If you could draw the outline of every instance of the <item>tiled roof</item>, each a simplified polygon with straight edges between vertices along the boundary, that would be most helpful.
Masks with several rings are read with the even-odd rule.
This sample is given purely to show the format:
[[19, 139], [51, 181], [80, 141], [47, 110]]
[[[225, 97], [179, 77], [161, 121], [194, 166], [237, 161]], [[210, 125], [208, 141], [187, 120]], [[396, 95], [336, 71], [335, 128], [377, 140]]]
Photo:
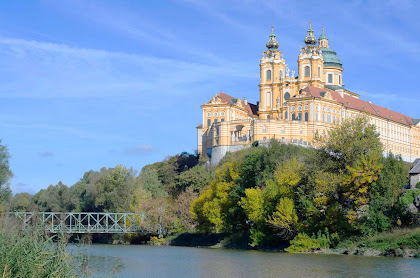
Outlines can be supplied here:
[[[342, 97], [339, 92], [328, 90], [331, 94], [332, 98], [336, 101], [341, 103], [347, 108], [354, 109], [359, 111], [366, 112], [379, 117], [402, 124], [407, 125], [415, 125], [414, 119], [401, 113], [396, 112], [383, 107], [379, 106], [367, 101], [345, 94], [344, 93]], [[327, 91], [325, 89], [309, 86], [302, 90], [306, 95], [318, 98], [323, 96], [323, 93]]]
[[416, 159], [414, 162], [414, 166], [413, 167], [410, 171], [409, 174], [420, 174], [420, 159]]
[[[237, 98], [235, 98], [222, 92], [221, 92], [216, 96], [219, 97], [222, 103], [226, 103], [232, 105], [236, 104], [237, 102]], [[248, 102], [247, 106], [246, 104], [241, 107], [245, 108], [250, 116], [258, 115], [258, 106], [254, 104]], [[209, 104], [212, 102], [210, 101], [206, 103]], [[243, 100], [242, 103], [243, 105]]]

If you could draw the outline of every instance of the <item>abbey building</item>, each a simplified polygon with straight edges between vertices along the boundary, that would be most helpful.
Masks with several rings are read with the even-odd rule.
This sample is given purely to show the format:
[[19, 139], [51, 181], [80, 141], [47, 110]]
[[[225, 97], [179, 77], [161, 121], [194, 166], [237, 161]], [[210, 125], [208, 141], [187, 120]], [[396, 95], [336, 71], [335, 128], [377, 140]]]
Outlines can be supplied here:
[[315, 133], [326, 134], [334, 125], [339, 124], [347, 117], [351, 117], [362, 113], [368, 115], [372, 124], [376, 126], [385, 151], [401, 155], [405, 161], [412, 161], [420, 156], [420, 120], [399, 113], [360, 99], [359, 95], [344, 88], [343, 81], [343, 66], [336, 52], [330, 48], [328, 39], [323, 30], [318, 40], [314, 37], [314, 32], [310, 25], [304, 40], [305, 45], [300, 51], [298, 58], [298, 72], [291, 71], [286, 64], [273, 30], [266, 45], [267, 49], [262, 55], [260, 62], [259, 102], [255, 105], [248, 102], [246, 98], [240, 99], [221, 92], [213, 96], [211, 100], [202, 106], [202, 123], [197, 128], [197, 145], [198, 152], [210, 156], [212, 165], [218, 163], [227, 151], [234, 151], [250, 146], [253, 142], [258, 141], [263, 143], [273, 139], [283, 142], [311, 146]]

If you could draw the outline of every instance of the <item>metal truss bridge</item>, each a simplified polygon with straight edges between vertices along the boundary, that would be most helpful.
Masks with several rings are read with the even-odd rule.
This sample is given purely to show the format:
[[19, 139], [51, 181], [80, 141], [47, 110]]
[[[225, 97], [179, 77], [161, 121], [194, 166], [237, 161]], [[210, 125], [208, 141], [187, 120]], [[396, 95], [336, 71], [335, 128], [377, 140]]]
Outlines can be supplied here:
[[20, 220], [23, 226], [23, 230], [31, 226], [39, 226], [47, 232], [52, 233], [138, 233], [142, 232], [141, 225], [145, 216], [144, 214], [130, 213], [112, 213], [64, 212], [12, 212], [8, 213], [9, 217], [15, 217]]

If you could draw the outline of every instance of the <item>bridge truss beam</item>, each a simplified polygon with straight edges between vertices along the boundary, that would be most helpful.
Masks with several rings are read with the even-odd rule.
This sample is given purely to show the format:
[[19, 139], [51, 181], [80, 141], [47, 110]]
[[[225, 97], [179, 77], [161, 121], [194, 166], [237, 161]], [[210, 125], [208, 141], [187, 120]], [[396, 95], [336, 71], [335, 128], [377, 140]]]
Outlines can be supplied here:
[[41, 212], [37, 213], [31, 212], [13, 212], [8, 215], [13, 216], [22, 221], [23, 228], [37, 225], [42, 227], [46, 232], [53, 233], [135, 233], [142, 232], [141, 225], [145, 216], [144, 214], [130, 213], [107, 213], [69, 212], [65, 213], [61, 212]]

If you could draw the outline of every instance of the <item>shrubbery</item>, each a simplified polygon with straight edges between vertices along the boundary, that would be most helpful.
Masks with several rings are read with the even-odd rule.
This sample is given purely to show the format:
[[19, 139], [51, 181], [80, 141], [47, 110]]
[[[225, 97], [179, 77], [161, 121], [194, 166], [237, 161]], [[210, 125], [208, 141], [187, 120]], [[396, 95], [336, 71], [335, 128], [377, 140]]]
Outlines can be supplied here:
[[[402, 159], [391, 154], [384, 157], [378, 134], [367, 118], [358, 117], [343, 121], [342, 125], [331, 130], [327, 136], [316, 135], [314, 144], [319, 148], [304, 148], [272, 141], [268, 147], [254, 147], [226, 155], [216, 169], [216, 174], [206, 189], [192, 204], [191, 211], [199, 231], [207, 233], [250, 233], [250, 245], [256, 247], [274, 247], [283, 241], [292, 239], [289, 250], [293, 252], [335, 246], [339, 239], [344, 239], [354, 235], [374, 235], [396, 227], [414, 225], [414, 217], [405, 211], [404, 203], [414, 195], [400, 197], [408, 180], [408, 169]], [[321, 231], [330, 231], [331, 239], [327, 232], [318, 234]], [[317, 235], [310, 238], [311, 233]]]

